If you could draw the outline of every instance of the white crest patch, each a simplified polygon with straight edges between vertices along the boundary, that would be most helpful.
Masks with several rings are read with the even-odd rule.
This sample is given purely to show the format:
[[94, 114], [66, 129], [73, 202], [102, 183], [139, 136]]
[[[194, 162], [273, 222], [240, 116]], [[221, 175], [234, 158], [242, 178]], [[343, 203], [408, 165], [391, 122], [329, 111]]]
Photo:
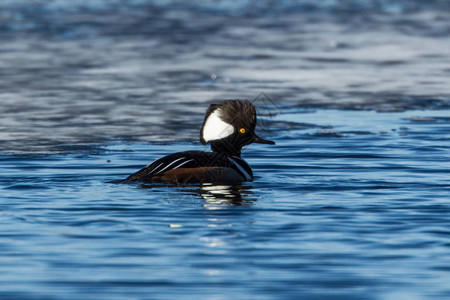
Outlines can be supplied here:
[[202, 130], [202, 136], [205, 142], [207, 142], [215, 140], [222, 139], [229, 136], [234, 133], [234, 128], [232, 125], [225, 122], [220, 118], [220, 109], [216, 109], [213, 113], [211, 113], [206, 121], [204, 126]]

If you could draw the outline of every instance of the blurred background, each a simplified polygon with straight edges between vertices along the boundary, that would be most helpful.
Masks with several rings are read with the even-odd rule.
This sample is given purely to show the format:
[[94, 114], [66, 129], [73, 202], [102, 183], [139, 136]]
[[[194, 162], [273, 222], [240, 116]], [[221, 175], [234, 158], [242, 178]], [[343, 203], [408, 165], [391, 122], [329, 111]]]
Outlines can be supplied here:
[[153, 141], [197, 140], [198, 128], [206, 106], [213, 101], [234, 98], [253, 99], [263, 92], [283, 107], [332, 108], [358, 110], [396, 111], [411, 109], [435, 109], [449, 106], [450, 90], [450, 38], [450, 2], [445, 0], [332, 0], [322, 1], [300, 0], [263, 1], [251, 0], [242, 1], [112, 0], [2, 0], [0, 4], [0, 150], [51, 152], [69, 146], [106, 142], [114, 140]]
[[[450, 0], [278, 0], [211, 1], [143, 0], [0, 0], [0, 299], [380, 299], [384, 300], [449, 299], [450, 265], [450, 145]], [[205, 110], [210, 103], [232, 98], [251, 99], [262, 111], [257, 120], [264, 126], [256, 129], [261, 136], [276, 141], [276, 146], [252, 144], [242, 152], [254, 172], [255, 180], [238, 187], [194, 186], [185, 187], [112, 184], [111, 180], [122, 179], [163, 155], [180, 151], [209, 149], [198, 142]]]

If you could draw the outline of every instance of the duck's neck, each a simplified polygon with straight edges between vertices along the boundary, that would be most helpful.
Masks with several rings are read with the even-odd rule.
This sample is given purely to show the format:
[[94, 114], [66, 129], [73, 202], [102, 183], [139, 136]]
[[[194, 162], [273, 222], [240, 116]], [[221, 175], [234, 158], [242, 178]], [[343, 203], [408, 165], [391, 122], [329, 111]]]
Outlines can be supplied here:
[[236, 147], [232, 144], [228, 142], [224, 141], [216, 141], [211, 143], [211, 150], [214, 152], [221, 153], [228, 156], [236, 156], [241, 157], [241, 148]]

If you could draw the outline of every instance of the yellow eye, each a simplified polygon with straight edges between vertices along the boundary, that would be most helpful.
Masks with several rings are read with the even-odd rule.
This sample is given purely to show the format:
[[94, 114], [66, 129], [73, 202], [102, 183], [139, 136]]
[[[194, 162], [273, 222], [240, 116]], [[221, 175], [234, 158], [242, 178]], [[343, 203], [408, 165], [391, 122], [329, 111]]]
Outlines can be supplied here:
[[239, 131], [241, 132], [239, 133], [243, 133], [242, 134], [246, 132], [245, 128], [241, 128]]

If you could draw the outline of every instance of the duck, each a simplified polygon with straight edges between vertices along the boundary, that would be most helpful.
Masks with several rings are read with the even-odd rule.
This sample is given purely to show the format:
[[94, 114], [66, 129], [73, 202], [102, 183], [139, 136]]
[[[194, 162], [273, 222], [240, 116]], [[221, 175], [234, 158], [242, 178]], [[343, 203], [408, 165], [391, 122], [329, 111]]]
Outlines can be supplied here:
[[253, 143], [275, 145], [274, 141], [263, 139], [255, 133], [257, 118], [256, 110], [253, 104], [247, 100], [227, 100], [217, 104], [209, 104], [200, 132], [200, 142], [204, 145], [210, 144], [211, 151], [189, 151], [177, 152], [163, 157], [156, 160], [140, 170], [124, 179], [124, 182], [167, 183], [180, 185], [191, 184], [216, 184], [237, 185], [254, 180], [252, 168], [241, 156], [242, 148]]

